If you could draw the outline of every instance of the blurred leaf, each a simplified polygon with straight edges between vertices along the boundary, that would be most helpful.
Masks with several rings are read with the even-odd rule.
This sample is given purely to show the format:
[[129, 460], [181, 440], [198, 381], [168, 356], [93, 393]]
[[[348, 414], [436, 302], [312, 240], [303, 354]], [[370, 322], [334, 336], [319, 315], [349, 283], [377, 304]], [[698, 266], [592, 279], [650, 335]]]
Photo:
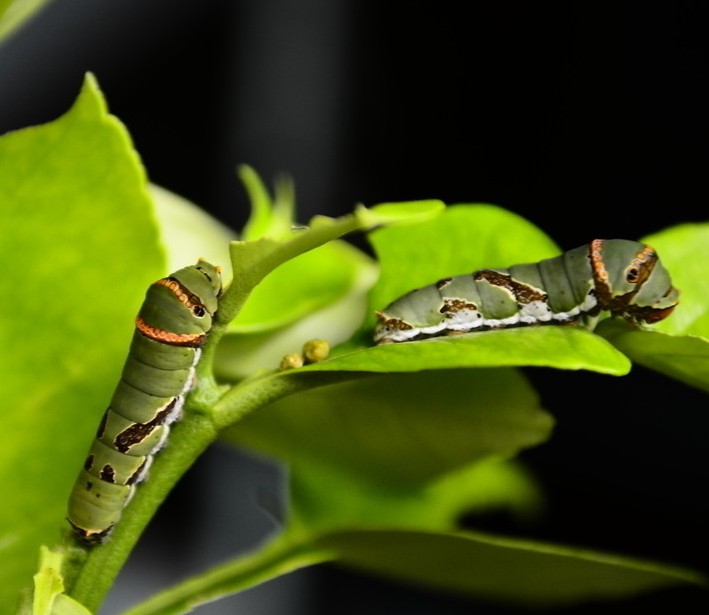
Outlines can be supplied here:
[[355, 210], [355, 215], [361, 229], [371, 229], [379, 227], [408, 226], [432, 220], [442, 213], [445, 207], [444, 203], [436, 199], [390, 203], [383, 203], [369, 208], [359, 205]]
[[23, 25], [37, 12], [50, 2], [50, 0], [0, 0], [0, 42], [1, 42]]
[[244, 307], [230, 326], [230, 332], [251, 333], [273, 330], [295, 322], [341, 298], [353, 288], [361, 270], [374, 268], [373, 262], [355, 248], [341, 241], [333, 241], [285, 262], [273, 271], [254, 289]]
[[515, 370], [458, 370], [381, 376], [310, 390], [284, 399], [248, 416], [225, 434], [229, 440], [294, 463], [301, 459], [316, 461], [323, 466], [339, 468], [340, 472], [362, 476], [374, 484], [385, 483], [398, 490], [406, 485], [424, 483], [474, 462], [491, 457], [512, 456], [524, 448], [541, 443], [549, 437], [554, 420], [541, 409], [536, 394], [523, 376]]
[[[504, 510], [524, 524], [537, 518], [543, 508], [543, 497], [531, 476], [512, 460], [502, 460], [498, 457], [490, 457], [464, 465], [451, 472], [440, 474], [430, 481], [417, 481], [407, 480], [397, 484], [372, 479], [351, 466], [325, 463], [317, 459], [307, 459], [301, 456], [290, 465], [290, 516], [287, 529], [301, 536], [309, 534], [317, 541], [319, 536], [337, 531], [396, 529], [409, 529], [453, 531], [461, 515]], [[385, 475], [390, 468], [384, 467]]]
[[[263, 297], [271, 296], [275, 307], [281, 306], [284, 314], [296, 319], [292, 322], [284, 322], [279, 327], [249, 332], [234, 332], [230, 329], [219, 342], [214, 369], [219, 378], [225, 381], [237, 381], [252, 375], [257, 371], [275, 369], [286, 354], [299, 352], [306, 341], [315, 338], [325, 338], [333, 345], [347, 340], [357, 330], [366, 310], [367, 302], [366, 296], [376, 278], [378, 269], [367, 257], [342, 242], [333, 242], [287, 262], [268, 276], [249, 298], [242, 312], [257, 314], [259, 306], [263, 305]], [[331, 272], [336, 283], [322, 295], [328, 298], [328, 303], [320, 304], [322, 297], [318, 292], [312, 293], [306, 290], [328, 282], [322, 275], [322, 271], [312, 271], [312, 279], [308, 281], [308, 276], [288, 278], [282, 271], [302, 268], [297, 261], [314, 254], [305, 264], [319, 262], [322, 256], [332, 255], [330, 262], [337, 269]], [[340, 275], [346, 280], [351, 273], [348, 285], [342, 285], [343, 279], [337, 280]], [[308, 305], [312, 305], [310, 312], [297, 313]], [[287, 301], [281, 300], [278, 295], [291, 295]], [[279, 293], [279, 285], [282, 281], [285, 293]], [[295, 284], [292, 280], [303, 280], [304, 284]], [[259, 292], [262, 285], [269, 291]], [[331, 293], [339, 286], [338, 293]]]
[[273, 199], [257, 173], [249, 165], [241, 165], [238, 170], [239, 177], [244, 185], [249, 196], [251, 209], [251, 215], [243, 230], [243, 240], [250, 241], [264, 237], [275, 238], [287, 237], [296, 223], [295, 216], [295, 196], [293, 182], [289, 177], [282, 177], [276, 182], [275, 195]]
[[687, 584], [707, 587], [707, 579], [696, 572], [635, 559], [476, 532], [442, 532], [385, 529], [378, 531], [334, 532], [315, 541], [318, 546], [336, 551], [339, 562], [348, 566], [422, 586], [466, 594], [500, 603], [515, 604], [529, 608], [557, 606], [591, 600], [614, 600], [631, 597], [642, 592]]
[[6, 500], [0, 511], [0, 613], [9, 613], [20, 587], [29, 583], [39, 545], [55, 543], [63, 526], [67, 497], [118, 375], [130, 339], [134, 317], [148, 284], [164, 273], [164, 259], [146, 187], [145, 174], [123, 125], [106, 111], [105, 103], [94, 79], [89, 75], [72, 110], [54, 122], [10, 133], [0, 138], [0, 228], [9, 229], [0, 243], [0, 256], [6, 265], [2, 281], [2, 295], [12, 299], [2, 303], [0, 333], [4, 428], [0, 436], [0, 484]]

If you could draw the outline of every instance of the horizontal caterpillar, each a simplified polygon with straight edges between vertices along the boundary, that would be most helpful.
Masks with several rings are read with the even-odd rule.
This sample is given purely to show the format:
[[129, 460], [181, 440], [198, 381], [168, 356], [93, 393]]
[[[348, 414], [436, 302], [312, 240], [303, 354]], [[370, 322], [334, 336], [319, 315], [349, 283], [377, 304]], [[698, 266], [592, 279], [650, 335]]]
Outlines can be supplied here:
[[119, 519], [138, 483], [145, 479], [154, 454], [165, 444], [169, 433], [169, 426], [180, 418], [184, 397], [193, 385], [195, 367], [212, 325], [221, 289], [220, 268], [201, 260], [195, 265], [186, 267], [152, 284], [136, 319], [136, 329], [120, 381], [104, 414], [84, 465], [70, 495], [67, 518], [77, 537], [90, 545], [103, 542]]
[[637, 324], [657, 322], [669, 316], [678, 302], [679, 291], [673, 287], [669, 274], [660, 261], [654, 248], [638, 242], [619, 239], [597, 240], [556, 257], [529, 264], [515, 265], [505, 269], [481, 269], [470, 274], [443, 279], [434, 284], [407, 293], [376, 314], [378, 321], [373, 337], [377, 344], [409, 341], [450, 334], [531, 325], [581, 323], [592, 329], [601, 311]]

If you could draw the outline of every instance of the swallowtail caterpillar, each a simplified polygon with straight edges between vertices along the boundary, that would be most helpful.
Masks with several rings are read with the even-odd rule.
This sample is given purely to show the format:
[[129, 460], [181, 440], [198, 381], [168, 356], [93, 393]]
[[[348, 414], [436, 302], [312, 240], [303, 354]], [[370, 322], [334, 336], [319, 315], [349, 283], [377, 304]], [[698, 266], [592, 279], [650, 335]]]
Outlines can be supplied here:
[[153, 457], [166, 442], [171, 424], [180, 419], [185, 394], [193, 387], [195, 367], [200, 357], [201, 349], [211, 329], [221, 289], [220, 268], [201, 260], [195, 265], [183, 268], [151, 285], [136, 320], [136, 328], [121, 378], [100, 424], [86, 460], [70, 496], [67, 518], [76, 535], [86, 543], [93, 544], [103, 542], [119, 519], [138, 483], [145, 479]]
[[679, 291], [672, 286], [670, 276], [652, 247], [638, 242], [620, 239], [596, 240], [556, 257], [529, 264], [514, 265], [506, 269], [482, 269], [466, 275], [442, 279], [434, 284], [407, 293], [376, 314], [378, 319], [373, 340], [378, 344], [409, 341], [444, 335], [511, 327], [548, 324], [581, 324], [592, 330], [600, 313], [606, 312], [636, 324], [654, 323], [668, 317], [678, 303]]

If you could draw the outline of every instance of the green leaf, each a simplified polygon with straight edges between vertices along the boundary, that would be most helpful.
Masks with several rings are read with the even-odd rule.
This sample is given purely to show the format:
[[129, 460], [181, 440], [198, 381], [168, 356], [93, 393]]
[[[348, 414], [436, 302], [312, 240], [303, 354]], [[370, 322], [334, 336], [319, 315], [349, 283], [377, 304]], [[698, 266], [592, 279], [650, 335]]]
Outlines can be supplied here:
[[33, 15], [49, 3], [50, 0], [0, 0], [0, 41], [2, 41], [28, 21]]
[[348, 244], [340, 241], [331, 242], [286, 261], [272, 272], [254, 289], [244, 307], [228, 329], [234, 333], [256, 333], [280, 328], [303, 318], [345, 296], [354, 287], [362, 268], [372, 272], [375, 266], [369, 258]]
[[450, 591], [499, 603], [531, 607], [561, 606], [591, 600], [616, 600], [667, 587], [693, 585], [708, 588], [706, 576], [690, 570], [632, 558], [474, 531], [459, 531], [454, 528], [455, 520], [463, 511], [481, 511], [491, 507], [507, 507], [522, 519], [537, 508], [538, 495], [523, 473], [509, 463], [489, 462], [466, 467], [429, 484], [396, 489], [367, 481], [332, 466], [301, 458], [291, 469], [291, 517], [285, 532], [253, 553], [226, 562], [162, 592], [130, 611], [130, 615], [179, 613], [228, 594], [237, 592], [296, 569], [327, 561], [438, 590]]
[[685, 335], [677, 336], [655, 331], [634, 329], [625, 323], [608, 320], [599, 326], [599, 333], [605, 337], [616, 347], [635, 362], [689, 385], [709, 392], [709, 339], [697, 336]]
[[275, 186], [275, 194], [273, 199], [258, 175], [249, 165], [241, 165], [238, 170], [239, 177], [244, 185], [249, 196], [251, 208], [251, 215], [243, 230], [243, 240], [250, 241], [264, 237], [277, 238], [287, 237], [296, 224], [295, 215], [295, 190], [292, 180], [286, 176], [278, 179]]
[[548, 326], [504, 329], [454, 336], [433, 338], [421, 341], [382, 345], [350, 352], [348, 346], [335, 350], [331, 359], [302, 368], [302, 371], [342, 371], [398, 372], [469, 367], [499, 367], [522, 366], [550, 367], [560, 369], [587, 369], [611, 375], [626, 375], [630, 369], [630, 361], [603, 338], [578, 327]]
[[313, 460], [347, 473], [362, 476], [375, 483], [385, 483], [400, 488], [404, 485], [419, 484], [488, 457], [512, 456], [524, 448], [541, 443], [549, 437], [553, 421], [539, 406], [537, 395], [523, 377], [514, 370], [453, 370], [427, 373], [382, 376], [309, 390], [274, 403], [262, 411], [251, 414], [226, 433], [229, 440], [292, 462], [302, 459]]
[[362, 229], [371, 229], [379, 227], [407, 226], [424, 222], [434, 219], [444, 211], [445, 205], [442, 201], [435, 199], [390, 203], [382, 203], [370, 208], [359, 205], [355, 210], [355, 215]]
[[709, 223], [693, 223], [674, 226], [642, 239], [656, 248], [664, 265], [671, 274], [673, 285], [681, 291], [679, 304], [669, 317], [653, 326], [652, 330], [677, 335], [685, 334], [709, 338], [709, 280], [706, 273], [709, 268]]
[[52, 551], [43, 545], [40, 549], [40, 563], [38, 572], [34, 576], [34, 589], [32, 597], [32, 607], [26, 606], [20, 610], [21, 615], [60, 615], [91, 615], [87, 609], [64, 593], [64, 583], [61, 574], [62, 563], [64, 559], [64, 554], [58, 551]]
[[4, 430], [0, 434], [0, 483], [5, 499], [0, 516], [0, 613], [9, 613], [20, 587], [27, 584], [35, 565], [35, 554], [40, 544], [54, 544], [65, 525], [66, 500], [115, 382], [132, 333], [133, 320], [148, 284], [164, 273], [164, 259], [147, 191], [145, 173], [122, 124], [108, 112], [95, 80], [89, 75], [73, 108], [55, 122], [10, 133], [0, 138], [0, 228], [9, 229], [0, 243], [0, 258], [8, 265], [2, 278], [2, 295], [12, 299], [2, 303], [0, 332]]
[[318, 538], [316, 544], [337, 554], [337, 561], [348, 566], [423, 586], [471, 595], [499, 603], [516, 604], [527, 608], [559, 606], [591, 600], [613, 600], [632, 597], [639, 593], [669, 587], [692, 585], [707, 587], [707, 578], [695, 572], [655, 563], [601, 553], [475, 532], [443, 532], [384, 529], [380, 531], [335, 532]]
[[451, 531], [456, 529], [460, 515], [504, 510], [521, 523], [526, 523], [538, 517], [543, 508], [543, 497], [531, 476], [516, 462], [493, 457], [475, 461], [448, 473], [443, 473], [428, 481], [407, 481], [397, 484], [375, 480], [342, 464], [331, 464], [315, 458], [307, 459], [301, 455], [290, 467], [290, 510], [286, 531], [301, 537], [308, 534], [315, 543], [323, 535], [338, 531], [397, 529], [409, 529]]

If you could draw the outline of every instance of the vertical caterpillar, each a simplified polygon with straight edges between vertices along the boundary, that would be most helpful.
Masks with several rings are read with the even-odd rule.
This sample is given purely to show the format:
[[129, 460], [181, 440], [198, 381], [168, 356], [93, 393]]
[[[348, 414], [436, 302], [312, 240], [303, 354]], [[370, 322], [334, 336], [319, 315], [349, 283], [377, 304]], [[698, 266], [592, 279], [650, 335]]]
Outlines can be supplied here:
[[86, 543], [95, 544], [103, 542], [120, 518], [137, 485], [146, 478], [153, 456], [166, 442], [171, 424], [180, 419], [185, 394], [193, 387], [195, 366], [212, 325], [221, 289], [220, 268], [201, 260], [195, 265], [183, 268], [151, 285], [136, 319], [136, 328], [120, 381], [104, 414], [84, 465], [70, 495], [67, 518], [76, 535]]
[[377, 313], [378, 322], [373, 339], [377, 344], [409, 341], [449, 334], [528, 325], [582, 323], [592, 329], [597, 316], [604, 311], [637, 324], [656, 322], [668, 317], [678, 302], [679, 291], [673, 287], [670, 277], [653, 248], [638, 242], [619, 239], [607, 240], [598, 239], [553, 258], [530, 264], [515, 265], [505, 269], [482, 269], [466, 275], [443, 279], [432, 285], [409, 292]]

